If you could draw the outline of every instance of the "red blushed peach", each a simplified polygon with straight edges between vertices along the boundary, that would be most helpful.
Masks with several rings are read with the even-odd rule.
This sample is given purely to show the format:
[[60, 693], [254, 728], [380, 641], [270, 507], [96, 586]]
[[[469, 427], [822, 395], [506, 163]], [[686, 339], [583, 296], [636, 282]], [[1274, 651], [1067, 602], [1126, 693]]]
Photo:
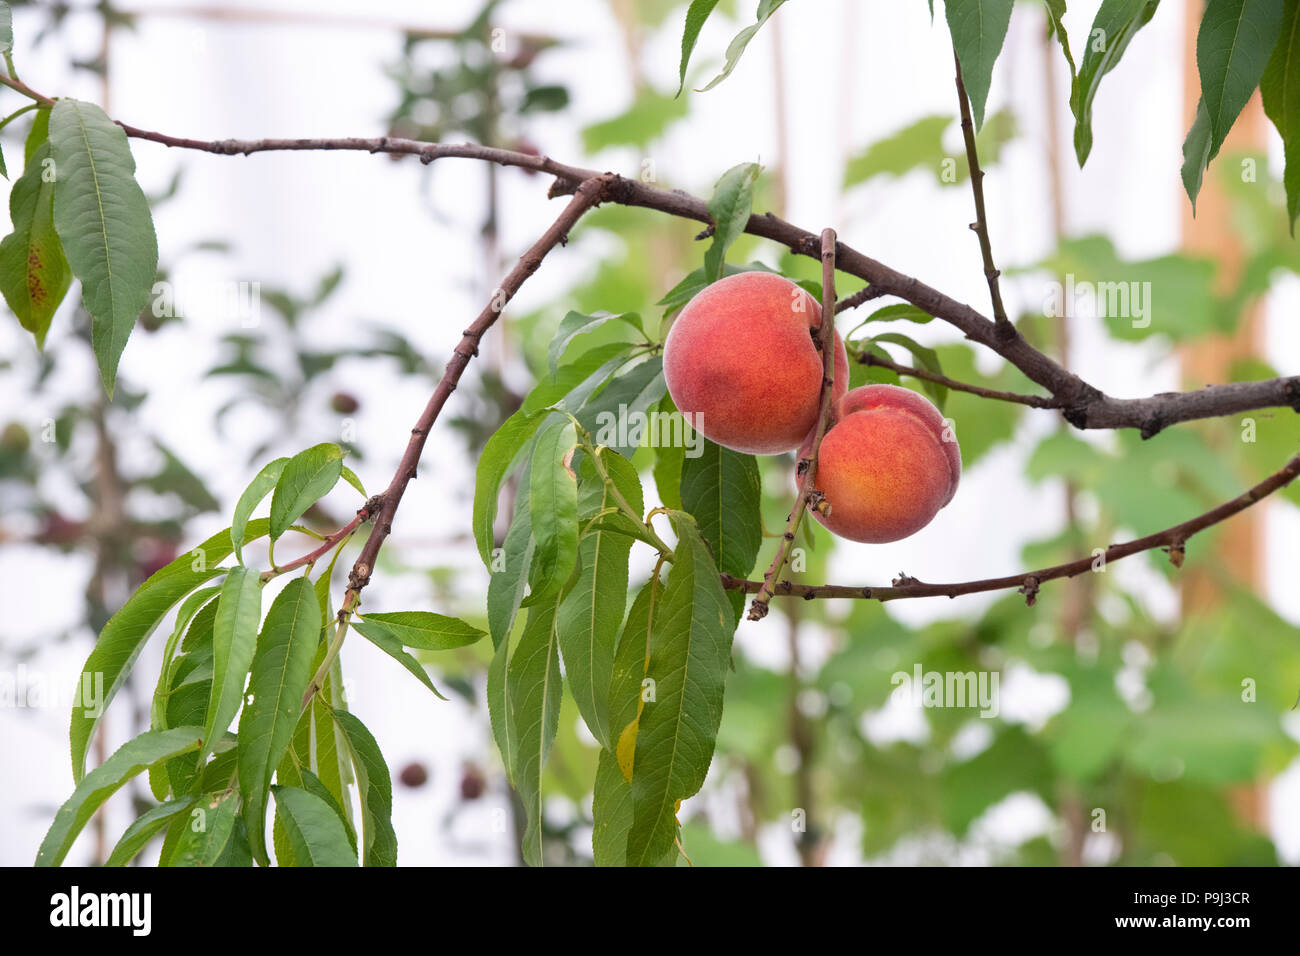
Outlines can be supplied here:
[[[796, 448], [817, 422], [824, 362], [810, 332], [821, 327], [821, 308], [814, 298], [788, 279], [771, 273], [747, 272], [721, 279], [698, 293], [676, 317], [664, 347], [664, 371], [667, 387], [678, 409], [697, 430], [719, 445], [750, 454], [779, 454]], [[832, 398], [844, 396], [849, 375], [847, 353], [837, 332]]]
[[[961, 461], [958, 443], [937, 408], [918, 393], [905, 388], [878, 384], [855, 388], [835, 404], [831, 425], [820, 447], [815, 485], [830, 505], [830, 516], [812, 512], [825, 527], [843, 538], [866, 543], [884, 543], [908, 537], [923, 528], [953, 497], [960, 477]], [[808, 436], [801, 450], [801, 458], [811, 453], [812, 435]]]

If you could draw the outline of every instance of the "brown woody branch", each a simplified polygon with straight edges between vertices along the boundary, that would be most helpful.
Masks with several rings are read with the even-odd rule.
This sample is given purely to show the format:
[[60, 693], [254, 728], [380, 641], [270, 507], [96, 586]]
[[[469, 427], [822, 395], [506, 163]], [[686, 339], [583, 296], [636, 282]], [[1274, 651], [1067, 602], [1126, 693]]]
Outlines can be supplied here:
[[970, 225], [978, 238], [995, 321], [999, 334], [1007, 335], [1015, 331], [1008, 318], [1001, 296], [999, 279], [1000, 273], [994, 263], [989, 232], [983, 185], [984, 173], [979, 163], [976, 141], [969, 100], [963, 81], [959, 58], [954, 49], [955, 77], [963, 135], [976, 214], [976, 221]]
[[[1281, 469], [1236, 498], [1188, 521], [1132, 541], [1110, 546], [1103, 553], [1051, 567], [1008, 576], [960, 583], [930, 584], [902, 574], [887, 587], [824, 585], [798, 585], [786, 580], [780, 581], [774, 589], [775, 594], [801, 597], [807, 600], [822, 598], [852, 598], [884, 601], [913, 598], [944, 596], [951, 598], [969, 594], [1011, 589], [1018, 589], [1032, 605], [1040, 585], [1049, 580], [1074, 577], [1091, 570], [1099, 558], [1107, 563], [1157, 548], [1166, 548], [1174, 565], [1181, 567], [1185, 544], [1192, 536], [1237, 514], [1293, 481], [1300, 473], [1300, 455], [1296, 455]], [[762, 583], [722, 574], [721, 578], [724, 589], [753, 593], [762, 587]]]
[[525, 281], [538, 269], [546, 255], [556, 246], [567, 242], [568, 233], [584, 214], [603, 200], [611, 180], [610, 176], [597, 174], [579, 183], [573, 198], [554, 222], [521, 258], [471, 325], [466, 329], [447, 364], [443, 375], [412, 430], [408, 444], [388, 487], [380, 496], [381, 502], [374, 519], [374, 526], [351, 570], [344, 601], [338, 613], [339, 635], [331, 643], [330, 650], [304, 695], [303, 707], [319, 689], [338, 651], [342, 635], [352, 614], [359, 605], [361, 592], [369, 582], [381, 548], [391, 529], [391, 524], [409, 482], [416, 477], [417, 467], [430, 430], [472, 358], [478, 354], [478, 344]]
[[899, 374], [943, 385], [953, 390], [964, 392], [990, 399], [1021, 404], [1032, 407], [1049, 409], [1060, 407], [1058, 401], [1052, 398], [991, 389], [958, 381], [937, 373], [924, 369], [903, 365], [865, 350], [856, 351], [855, 359], [858, 364], [889, 369]]
[[[913, 277], [897, 271], [841, 242], [835, 247], [838, 270], [867, 281], [878, 294], [898, 297], [957, 328], [965, 337], [992, 350], [1052, 394], [1065, 419], [1078, 429], [1137, 428], [1146, 439], [1172, 424], [1266, 408], [1287, 407], [1300, 411], [1300, 376], [1209, 386], [1197, 391], [1162, 393], [1142, 398], [1124, 399], [1108, 396], [1030, 345], [1011, 324], [1000, 324]], [[427, 143], [394, 137], [275, 139], [206, 141], [176, 137], [119, 123], [128, 135], [169, 146], [225, 155], [241, 155], [280, 150], [345, 150], [418, 156], [425, 163], [441, 158], [460, 157], [542, 172], [555, 177], [551, 196], [570, 194], [599, 172], [556, 162], [548, 157], [472, 144]], [[610, 174], [604, 199], [624, 205], [642, 207], [709, 225], [713, 221], [705, 202], [689, 194]], [[750, 216], [745, 232], [786, 246], [796, 253], [820, 258], [819, 237], [769, 213]], [[0, 74], [0, 82], [47, 106], [53, 101], [10, 77]]]
[[834, 331], [836, 232], [827, 227], [821, 233], [822, 289], [821, 318], [816, 342], [822, 356], [823, 370], [817, 423], [808, 457], [800, 460], [797, 466], [800, 478], [798, 495], [776, 552], [755, 598], [751, 603], [748, 619], [757, 622], [766, 616], [775, 583], [783, 570], [805, 511], [813, 497], [817, 496], [816, 508], [830, 508], [815, 488], [819, 451], [832, 416], [835, 344]]
[[[900, 298], [959, 329], [967, 338], [994, 351], [1052, 394], [1067, 421], [1078, 429], [1137, 428], [1149, 438], [1170, 424], [1264, 408], [1289, 407], [1300, 411], [1300, 376], [1207, 387], [1197, 392], [1160, 394], [1138, 399], [1114, 399], [1075, 375], [1029, 344], [1009, 323], [1001, 326], [973, 308], [840, 242], [835, 249], [838, 270], [867, 281], [875, 292], [865, 298], [888, 295]], [[345, 150], [418, 156], [425, 164], [439, 158], [466, 158], [546, 173], [556, 178], [549, 194], [554, 196], [570, 194], [600, 172], [560, 163], [548, 157], [473, 144], [426, 143], [397, 137], [276, 139], [207, 141], [176, 137], [120, 123], [128, 135], [169, 146], [225, 155], [248, 155], [259, 152], [293, 150]], [[678, 190], [667, 190], [633, 179], [609, 174], [604, 199], [624, 205], [648, 208], [708, 225], [713, 220], [704, 201]], [[820, 258], [820, 238], [770, 213], [750, 216], [745, 232], [783, 244], [795, 253]], [[9, 77], [0, 75], [0, 81], [47, 105], [52, 101]]]

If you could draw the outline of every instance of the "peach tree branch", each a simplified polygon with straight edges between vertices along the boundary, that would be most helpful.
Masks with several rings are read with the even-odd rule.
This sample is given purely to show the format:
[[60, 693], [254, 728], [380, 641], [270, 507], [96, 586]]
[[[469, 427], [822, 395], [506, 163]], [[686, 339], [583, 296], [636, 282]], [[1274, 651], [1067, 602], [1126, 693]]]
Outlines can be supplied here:
[[[1299, 453], [1282, 468], [1241, 495], [1193, 519], [1135, 540], [1113, 545], [1094, 555], [1051, 567], [1008, 576], [959, 583], [931, 584], [901, 573], [889, 586], [796, 585], [788, 580], [779, 581], [774, 590], [775, 595], [800, 597], [809, 600], [821, 598], [851, 598], [884, 601], [941, 596], [953, 598], [963, 595], [1017, 588], [1033, 604], [1041, 584], [1054, 579], [1071, 578], [1093, 569], [1099, 561], [1108, 563], [1157, 548], [1166, 548], [1175, 566], [1182, 566], [1185, 542], [1199, 532], [1227, 520], [1292, 482], [1300, 473]], [[723, 573], [722, 583], [725, 589], [756, 593], [767, 583], [737, 578]]]
[[819, 451], [832, 416], [835, 342], [834, 325], [836, 232], [828, 227], [821, 234], [822, 288], [821, 318], [816, 341], [822, 357], [823, 370], [817, 423], [808, 456], [798, 461], [799, 488], [795, 503], [775, 554], [749, 610], [748, 619], [754, 622], [763, 619], [767, 614], [773, 586], [783, 570], [805, 511], [816, 496], [815, 507], [830, 508], [815, 487]]
[[418, 464], [430, 430], [473, 357], [478, 354], [478, 344], [522, 285], [540, 266], [546, 255], [556, 246], [567, 242], [568, 233], [583, 215], [602, 201], [610, 184], [610, 176], [596, 174], [579, 184], [572, 199], [554, 222], [519, 260], [471, 325], [466, 329], [447, 364], [443, 374], [411, 432], [411, 437], [388, 487], [380, 496], [381, 500], [371, 532], [351, 569], [344, 601], [337, 615], [337, 628], [321, 664], [306, 691], [303, 702], [304, 707], [321, 687], [341, 647], [351, 615], [359, 605], [361, 593], [369, 581], [381, 548], [391, 530], [392, 522], [409, 482], [416, 477]]

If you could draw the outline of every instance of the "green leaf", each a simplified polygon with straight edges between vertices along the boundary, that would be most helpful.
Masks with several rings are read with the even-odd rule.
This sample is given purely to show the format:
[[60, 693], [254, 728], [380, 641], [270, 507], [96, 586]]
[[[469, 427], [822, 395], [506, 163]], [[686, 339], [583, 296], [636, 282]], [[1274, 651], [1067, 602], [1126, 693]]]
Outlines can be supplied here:
[[[585, 397], [593, 392], [620, 366], [631, 359], [633, 345], [625, 342], [613, 342], [584, 351], [575, 361], [559, 367], [555, 374], [542, 379], [526, 397], [521, 406], [522, 417], [553, 406], [565, 400], [580, 406]], [[581, 399], [569, 399], [570, 394], [576, 392], [580, 395]]]
[[239, 709], [257, 641], [257, 632], [261, 617], [261, 596], [262, 586], [259, 571], [240, 566], [230, 570], [224, 583], [215, 616], [213, 635], [213, 673], [210, 699], [204, 729], [204, 739], [195, 764], [200, 767], [212, 749], [216, 739], [227, 730]]
[[688, 111], [687, 102], [678, 95], [671, 97], [663, 95], [648, 84], [638, 91], [632, 104], [626, 111], [605, 121], [587, 126], [582, 130], [583, 149], [590, 156], [602, 150], [614, 146], [629, 146], [644, 149], [662, 136], [673, 123], [685, 117]]
[[666, 395], [662, 356], [656, 355], [621, 374], [579, 411], [576, 416], [583, 427], [590, 432], [596, 444], [608, 447], [626, 458], [631, 458], [647, 436], [643, 434], [642, 423], [649, 423], [642, 417]]
[[758, 163], [742, 163], [726, 171], [716, 183], [708, 208], [714, 224], [713, 241], [705, 256], [705, 274], [710, 283], [722, 279], [726, 250], [743, 234], [752, 211], [753, 187], [762, 168]]
[[1074, 144], [1079, 165], [1083, 167], [1091, 150], [1093, 141], [1091, 125], [1093, 104], [1101, 79], [1118, 64], [1134, 35], [1154, 16], [1160, 0], [1103, 0], [1091, 26], [1084, 54], [1071, 93], [1071, 108], [1075, 118]]
[[593, 842], [594, 860], [597, 866], [625, 866], [627, 854], [627, 837], [634, 821], [630, 781], [640, 713], [643, 705], [642, 694], [653, 630], [662, 584], [655, 576], [640, 589], [634, 600], [618, 642], [610, 686], [609, 711], [612, 745], [600, 753], [593, 797]]
[[[757, 461], [754, 456], [724, 448], [704, 439], [700, 456], [684, 458], [681, 474], [681, 495], [684, 508], [694, 517], [701, 535], [711, 550], [719, 570], [737, 577], [746, 578], [753, 569], [762, 542], [761, 487]], [[736, 590], [727, 594], [734, 620], [738, 623], [745, 596]]]
[[[907, 349], [919, 364], [927, 370], [938, 375], [943, 374], [941, 361], [936, 350], [921, 345], [902, 333], [883, 333], [873, 336], [872, 341], [876, 343], [884, 342], [901, 346]], [[948, 386], [922, 379], [920, 383], [942, 412], [948, 396]]]
[[271, 788], [276, 800], [276, 806], [292, 851], [295, 865], [307, 867], [357, 867], [357, 858], [350, 845], [342, 820], [324, 799], [306, 790], [293, 787], [275, 786]]
[[690, 58], [704, 24], [717, 5], [718, 0], [692, 0], [686, 15], [681, 47], [681, 55], [679, 71], [679, 86], [676, 96], [680, 96], [684, 88], [686, 74]]
[[548, 347], [548, 364], [551, 377], [555, 378], [559, 360], [572, 340], [580, 334], [592, 331], [611, 320], [619, 320], [645, 334], [641, 328], [639, 316], [634, 313], [615, 314], [603, 313], [588, 315], [575, 311], [570, 311], [562, 320]]
[[97, 106], [72, 99], [58, 99], [50, 111], [49, 132], [56, 172], [54, 188], [53, 220], [73, 274], [82, 282], [83, 305], [92, 318], [92, 343], [106, 391], [112, 398], [118, 363], [138, 315], [147, 304], [156, 275], [158, 256], [157, 241], [147, 199], [133, 176], [135, 165], [124, 132]]
[[414, 657], [404, 650], [402, 642], [385, 629], [366, 625], [364, 621], [353, 621], [352, 628], [395, 660], [422, 683], [440, 699], [447, 700], [436, 688], [423, 665]]
[[1210, 156], [1216, 156], [1232, 125], [1259, 83], [1278, 40], [1278, 31], [1282, 21], [1283, 0], [1208, 0], [1200, 25], [1197, 38], [1197, 61], [1202, 90], [1202, 98], [1207, 110], [1211, 132]]
[[231, 538], [236, 559], [242, 564], [242, 546], [248, 521], [256, 507], [276, 486], [290, 458], [281, 457], [265, 465], [240, 496], [235, 507], [231, 529]]
[[544, 411], [524, 413], [522, 409], [506, 420], [488, 440], [482, 450], [476, 470], [475, 492], [473, 508], [473, 528], [481, 559], [490, 569], [494, 542], [493, 529], [497, 512], [500, 487], [519, 451], [531, 438], [547, 415]]
[[266, 618], [251, 667], [249, 690], [253, 700], [245, 705], [239, 723], [239, 783], [253, 856], [264, 865], [268, 863], [264, 836], [267, 793], [273, 773], [289, 745], [302, 708], [303, 698], [312, 677], [311, 668], [322, 628], [319, 605], [309, 580], [299, 577], [292, 580], [274, 600]]
[[1277, 129], [1283, 141], [1285, 162], [1284, 184], [1287, 196], [1288, 220], [1292, 237], [1294, 237], [1296, 221], [1300, 214], [1300, 0], [1287, 0], [1277, 45], [1261, 79], [1260, 86], [1265, 112]]
[[1072, 80], [1077, 74], [1077, 67], [1070, 48], [1068, 36], [1063, 21], [1066, 11], [1066, 0], [1045, 0], [1045, 4], [1052, 34], [1056, 38], [1068, 65]]
[[529, 509], [536, 549], [536, 562], [541, 572], [529, 600], [536, 603], [555, 594], [567, 579], [573, 569], [577, 554], [577, 483], [565, 459], [576, 444], [576, 431], [571, 421], [561, 421], [548, 426], [539, 434], [531, 464], [529, 488]]
[[167, 826], [178, 816], [188, 811], [195, 801], [196, 797], [186, 797], [178, 800], [165, 802], [146, 811], [128, 826], [105, 862], [105, 867], [121, 867], [130, 862], [163, 828]]
[[879, 321], [891, 321], [904, 320], [920, 324], [926, 324], [933, 320], [933, 316], [917, 307], [907, 303], [900, 303], [883, 307], [873, 312], [864, 320], [862, 324]]
[[[93, 707], [75, 707], [71, 716], [70, 738], [74, 781], [80, 781], [85, 771], [85, 754], [104, 711], [129, 675], [130, 670], [148, 638], [170, 609], [186, 595], [221, 571], [216, 565], [231, 553], [230, 531], [226, 528], [191, 551], [180, 556], [146, 580], [129, 600], [105, 625], [83, 669], [81, 687], [96, 687], [102, 682], [103, 692]], [[262, 520], [251, 523], [250, 537], [259, 537], [266, 533], [267, 523]]]
[[177, 647], [182, 636], [200, 611], [212, 601], [211, 616], [215, 621], [216, 603], [213, 599], [221, 592], [221, 587], [211, 587], [194, 592], [187, 597], [178, 610], [172, 631], [164, 647], [161, 669], [151, 704], [151, 729], [158, 730], [166, 728], [165, 713], [169, 681]]
[[971, 103], [976, 129], [982, 127], [993, 67], [1005, 40], [1014, 0], [971, 0], [971, 2], [949, 2], [945, 4], [946, 16], [956, 53], [960, 64], [963, 82]]
[[1195, 119], [1184, 141], [1182, 149], [1184, 161], [1181, 170], [1181, 177], [1195, 215], [1196, 202], [1202, 183], [1204, 173], [1212, 157], [1210, 119], [1204, 100], [1198, 101]]
[[[661, 503], [666, 507], [675, 510], [682, 510], [681, 494], [680, 490], [682, 469], [686, 450], [683, 443], [661, 443], [655, 450], [655, 459], [652, 472]], [[670, 394], [665, 394], [660, 400], [657, 415], [681, 416]], [[686, 435], [684, 429], [681, 434]], [[683, 423], [683, 429], [687, 426]]]
[[[581, 715], [594, 737], [604, 746], [609, 747], [608, 698], [617, 635], [626, 605], [628, 586], [628, 561], [633, 539], [612, 531], [595, 530], [580, 540], [578, 559], [579, 573], [574, 585], [565, 592], [558, 609], [557, 632], [568, 684]], [[593, 461], [585, 454], [579, 468], [579, 514], [586, 516], [617, 505], [615, 494], [599, 475]], [[630, 461], [607, 449], [600, 454], [618, 492], [639, 515], [644, 509], [639, 478]]]
[[55, 183], [45, 175], [51, 150], [48, 142], [42, 141], [37, 146], [21, 177], [15, 182], [10, 193], [9, 205], [13, 231], [0, 242], [0, 291], [23, 328], [33, 334], [38, 348], [42, 348], [54, 314], [66, 295], [72, 275], [54, 224], [53, 206]]
[[[875, 142], [849, 160], [845, 167], [843, 186], [847, 188], [880, 175], [900, 176], [919, 167], [937, 167], [948, 154], [942, 144], [943, 133], [952, 123], [952, 117], [945, 115], [936, 115], [921, 118], [893, 134]], [[959, 169], [965, 169], [965, 164], [958, 164]]]
[[12, 16], [12, 12], [8, 3], [0, 3], [0, 53], [9, 53], [13, 47]]
[[179, 867], [211, 867], [220, 865], [234, 834], [238, 813], [239, 797], [235, 792], [206, 794], [191, 814], [190, 824], [182, 829], [170, 853], [168, 865]]
[[419, 611], [367, 613], [362, 621], [356, 623], [370, 630], [377, 630], [385, 632], [405, 646], [432, 651], [449, 650], [470, 645], [484, 636], [485, 632], [459, 619], [431, 612]]
[[647, 678], [654, 681], [654, 701], [646, 703], [637, 728], [632, 782], [633, 824], [628, 837], [627, 861], [634, 866], [660, 861], [671, 849], [676, 834], [676, 806], [699, 790], [707, 774], [719, 725], [735, 620], [708, 549], [691, 516], [678, 512], [671, 515], [679, 540], [653, 627]]
[[273, 541], [281, 537], [308, 508], [332, 489], [341, 476], [343, 451], [336, 443], [322, 443], [298, 453], [286, 463], [273, 491], [270, 514], [270, 536]]
[[127, 742], [103, 763], [85, 775], [77, 785], [72, 795], [59, 809], [38, 851], [36, 866], [56, 866], [60, 865], [80, 831], [104, 802], [129, 780], [155, 763], [190, 752], [198, 746], [203, 731], [200, 727], [188, 726], [164, 731], [148, 731]]
[[511, 723], [513, 782], [525, 811], [527, 823], [521, 847], [525, 862], [533, 866], [543, 865], [541, 814], [542, 813], [541, 774], [557, 732], [562, 687], [556, 630], [557, 602], [553, 599], [532, 607], [518, 645], [510, 658], [506, 679], [508, 705], [507, 718]]
[[348, 467], [344, 465], [341, 470], [342, 478], [357, 491], [364, 499], [369, 497], [361, 481], [355, 473]]
[[[733, 38], [726, 51], [726, 60], [723, 70], [699, 92], [705, 92], [714, 87], [729, 75], [735, 68], [749, 43], [758, 31], [786, 0], [760, 0], [757, 12], [757, 22], [743, 29]], [[685, 53], [685, 41], [683, 45]]]
[[[514, 747], [512, 741], [513, 728], [510, 722], [506, 679], [509, 655], [509, 638], [527, 586], [535, 545], [532, 536], [527, 495], [520, 494], [517, 500], [515, 512], [506, 535], [499, 564], [494, 562], [488, 588], [487, 607], [489, 629], [494, 648], [493, 657], [488, 671], [487, 698], [491, 728], [508, 777], [513, 782]], [[526, 486], [529, 473], [526, 468], [521, 488]]]
[[392, 808], [392, 786], [389, 771], [375, 738], [358, 718], [344, 710], [334, 710], [333, 715], [336, 723], [346, 739], [357, 775], [360, 792], [364, 833], [362, 845], [362, 859], [365, 866], [395, 866], [397, 858], [397, 839], [391, 822]]

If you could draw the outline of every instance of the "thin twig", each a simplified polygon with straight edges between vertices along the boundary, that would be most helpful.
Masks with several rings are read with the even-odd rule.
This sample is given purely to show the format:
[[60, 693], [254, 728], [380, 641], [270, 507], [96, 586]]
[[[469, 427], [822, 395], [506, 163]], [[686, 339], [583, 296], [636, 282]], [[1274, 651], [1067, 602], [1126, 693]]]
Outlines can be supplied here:
[[858, 364], [889, 369], [900, 374], [943, 385], [953, 390], [969, 393], [985, 398], [1021, 404], [1032, 407], [1048, 409], [1061, 407], [1055, 398], [996, 390], [961, 382], [924, 369], [903, 365], [878, 356], [868, 351], [862, 350], [855, 353], [855, 358]]
[[858, 292], [846, 297], [835, 304], [834, 310], [836, 314], [846, 310], [854, 308], [866, 302], [880, 297], [886, 294], [885, 290], [877, 286], [869, 285]]
[[[1292, 482], [1300, 473], [1300, 455], [1296, 455], [1282, 468], [1241, 495], [1193, 519], [1141, 538], [1109, 547], [1099, 554], [1051, 567], [1008, 576], [960, 583], [937, 584], [925, 583], [903, 573], [887, 587], [826, 585], [797, 585], [787, 580], [779, 581], [774, 590], [774, 595], [800, 597], [806, 600], [821, 598], [851, 598], [883, 601], [941, 596], [952, 598], [963, 595], [1018, 588], [1032, 605], [1040, 584], [1050, 580], [1073, 577], [1093, 569], [1101, 561], [1102, 565], [1157, 548], [1167, 548], [1172, 563], [1181, 567], [1186, 541], [1199, 532], [1228, 519]], [[723, 573], [721, 579], [723, 588], [758, 594], [767, 583], [737, 578]]]
[[976, 221], [970, 225], [978, 236], [986, 279], [988, 284], [994, 317], [1000, 334], [1014, 333], [1014, 328], [1008, 319], [1001, 295], [999, 279], [1000, 273], [994, 264], [983, 187], [984, 173], [979, 164], [974, 126], [972, 120], [969, 100], [963, 82], [960, 62], [954, 50], [955, 74], [963, 134], [976, 213]]
[[822, 288], [821, 316], [817, 342], [822, 357], [823, 373], [817, 422], [808, 456], [799, 460], [798, 467], [800, 478], [798, 495], [776, 552], [749, 610], [748, 619], [754, 622], [763, 619], [767, 614], [773, 587], [783, 570], [805, 511], [814, 492], [820, 446], [829, 427], [832, 414], [835, 345], [834, 326], [836, 232], [827, 227], [821, 234]]
[[429, 432], [470, 361], [478, 353], [478, 343], [499, 317], [502, 310], [523, 284], [539, 267], [543, 259], [554, 247], [567, 241], [568, 233], [585, 213], [602, 201], [611, 182], [609, 175], [597, 175], [582, 182], [560, 216], [519, 260], [475, 320], [464, 332], [447, 365], [443, 375], [411, 432], [411, 437], [389, 485], [382, 495], [382, 503], [375, 517], [374, 526], [351, 570], [346, 594], [338, 615], [339, 629], [304, 696], [303, 707], [320, 688], [342, 644], [342, 637], [351, 615], [359, 605], [361, 592], [368, 583], [380, 550], [391, 529], [391, 524], [409, 482], [413, 479]]

